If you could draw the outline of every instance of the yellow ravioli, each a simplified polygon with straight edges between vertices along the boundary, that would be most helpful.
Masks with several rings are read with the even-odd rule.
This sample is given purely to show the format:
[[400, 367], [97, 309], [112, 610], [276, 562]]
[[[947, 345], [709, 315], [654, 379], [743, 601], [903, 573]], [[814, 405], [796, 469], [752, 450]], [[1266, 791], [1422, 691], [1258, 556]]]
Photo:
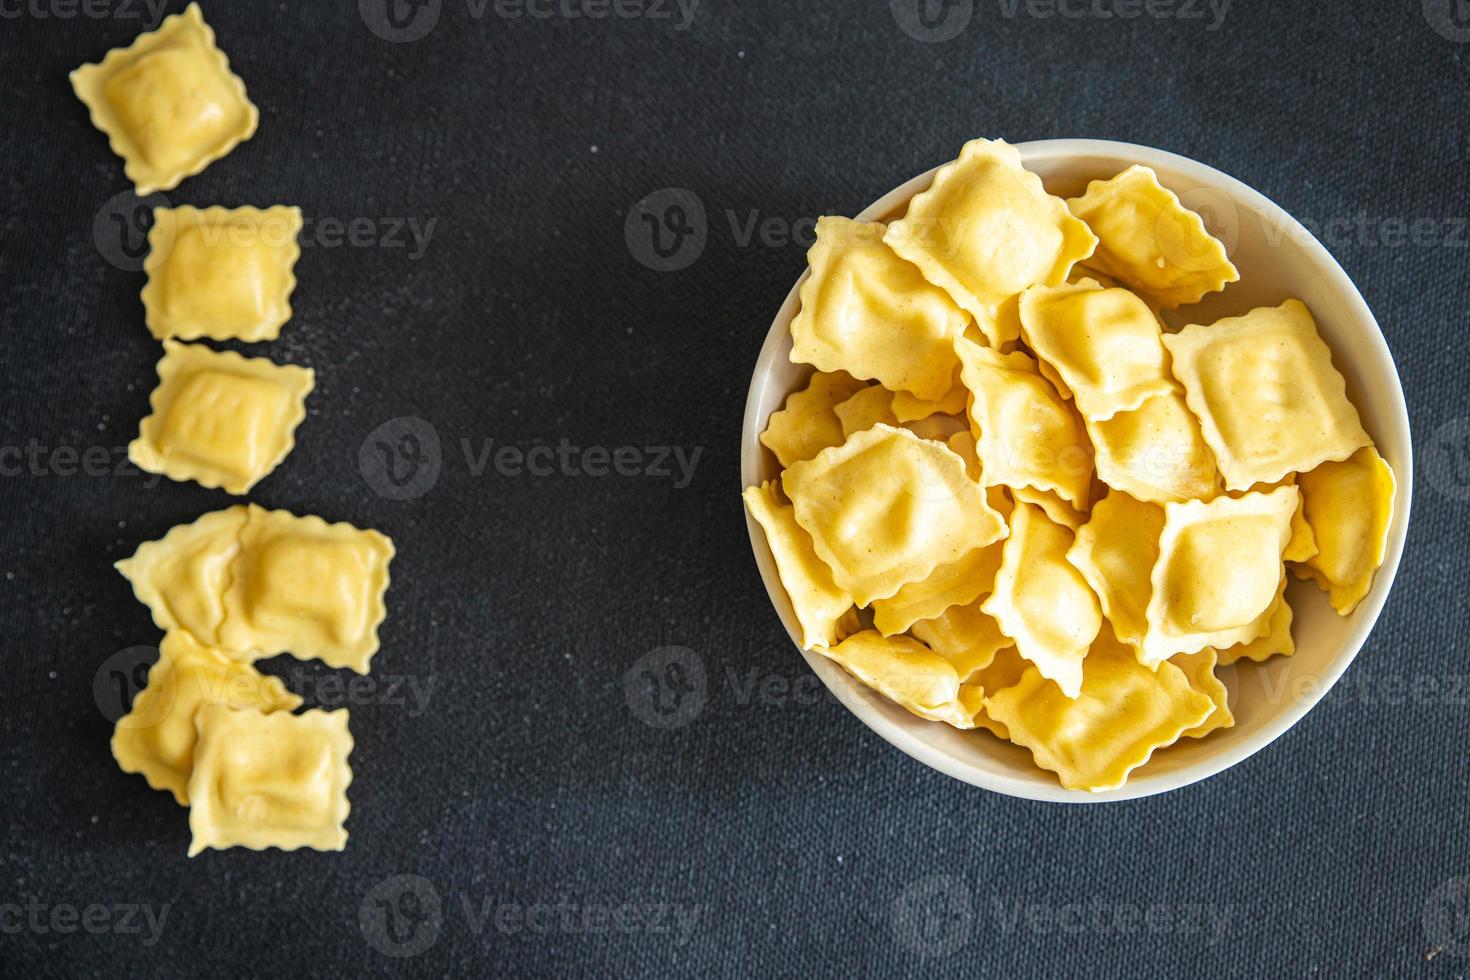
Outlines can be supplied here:
[[950, 607], [970, 603], [990, 591], [1001, 562], [1002, 542], [998, 542], [973, 550], [954, 562], [939, 566], [923, 580], [906, 584], [892, 597], [875, 600], [872, 604], [875, 627], [885, 635], [901, 634], [921, 620], [933, 619]]
[[867, 385], [843, 372], [829, 373], [815, 372], [804, 389], [788, 395], [783, 409], [772, 414], [759, 440], [775, 454], [782, 468], [817, 455], [823, 449], [841, 444], [844, 440], [841, 422], [833, 409]]
[[1278, 594], [1284, 573], [1282, 554], [1291, 538], [1291, 516], [1299, 504], [1298, 489], [1285, 485], [1268, 493], [1248, 493], [1239, 498], [1221, 496], [1207, 503], [1197, 501], [1165, 504], [1165, 524], [1159, 540], [1159, 556], [1151, 575], [1152, 589], [1147, 610], [1149, 628], [1139, 659], [1150, 668], [1177, 653], [1193, 653], [1207, 646], [1221, 649], [1257, 638], [1267, 625], [1262, 618]]
[[1173, 655], [1169, 661], [1184, 673], [1192, 689], [1210, 698], [1215, 709], [1199, 724], [1183, 732], [1181, 737], [1201, 738], [1213, 731], [1233, 727], [1234, 718], [1228, 704], [1228, 690], [1215, 673], [1218, 658], [1215, 650], [1207, 647], [1199, 652]]
[[306, 417], [305, 400], [315, 383], [312, 369], [276, 364], [265, 358], [247, 358], [231, 351], [219, 352], [200, 344], [182, 344], [166, 339], [163, 356], [158, 365], [159, 384], [150, 397], [152, 413], [141, 421], [139, 436], [129, 446], [129, 459], [142, 469], [180, 481], [193, 480], [206, 487], [223, 489], [232, 494], [245, 494], [284, 460], [294, 446], [295, 427]]
[[1039, 178], [1023, 168], [1019, 151], [1005, 142], [979, 139], [967, 143], [956, 160], [938, 169], [930, 188], [911, 199], [905, 217], [889, 225], [884, 240], [973, 316], [990, 345], [997, 348], [1016, 339], [1020, 331], [1015, 299], [1027, 288], [1035, 284], [1056, 285], [1064, 282], [1073, 264], [1091, 255], [1097, 241], [1084, 223], [1071, 215], [1063, 201], [1046, 193]]
[[1135, 165], [1107, 181], [1091, 181], [1084, 196], [1066, 201], [1073, 214], [1085, 221], [1098, 238], [1097, 250], [1088, 263], [1114, 277], [1154, 304], [1169, 309], [1194, 302], [1240, 278], [1237, 270], [1229, 260], [1224, 245], [1208, 233], [1200, 216], [1182, 205], [1178, 197], [1159, 183], [1156, 173], [1149, 167]]
[[1010, 740], [1029, 749], [1038, 767], [1057, 773], [1064, 788], [1097, 791], [1113, 789], [1123, 785], [1131, 771], [1149, 760], [1155, 750], [1175, 743], [1182, 733], [1201, 724], [1216, 708], [1210, 697], [1194, 690], [1185, 674], [1171, 663], [1161, 663], [1156, 672], [1140, 664], [1129, 647], [1113, 642], [1105, 632], [1087, 655], [1079, 692], [1070, 698], [1032, 666], [1017, 684], [985, 698], [985, 713], [1005, 727]]
[[163, 629], [185, 629], [202, 643], [244, 662], [289, 651], [300, 659], [320, 658], [329, 665], [365, 672], [378, 646], [378, 628], [386, 614], [384, 596], [389, 582], [388, 567], [394, 553], [392, 542], [381, 533], [243, 504], [201, 517], [192, 524], [175, 527], [161, 540], [142, 544], [133, 557], [116, 564]]
[[1011, 515], [1009, 536], [1005, 541], [1002, 564], [995, 580], [994, 589], [981, 608], [998, 622], [1003, 633], [1013, 639], [1020, 655], [1037, 666], [1043, 676], [1054, 681], [1068, 697], [1076, 697], [1082, 682], [1082, 662], [1103, 621], [1097, 598], [1080, 573], [1065, 558], [1075, 538], [1069, 528], [1051, 522], [1038, 507], [1017, 502]]
[[232, 660], [215, 650], [199, 645], [189, 634], [178, 630], [167, 633], [160, 647], [160, 660], [150, 669], [147, 686], [137, 695], [128, 713], [117, 722], [111, 744], [114, 756], [123, 772], [142, 774], [152, 788], [171, 792], [181, 805], [188, 805], [187, 785], [192, 772], [196, 736], [195, 715], [201, 704], [217, 704], [263, 711], [292, 711], [301, 705], [303, 699], [287, 690], [280, 678], [263, 676], [253, 666]]
[[1108, 420], [1086, 423], [1095, 451], [1094, 462], [1098, 478], [1110, 487], [1125, 492], [1138, 499], [1157, 503], [1214, 497], [1219, 485], [1214, 458], [1202, 435], [1198, 421], [1189, 410], [1182, 395], [1173, 391], [1147, 400], [1137, 409], [1120, 412]]
[[824, 371], [846, 371], [857, 378], [874, 379], [892, 391], [905, 390], [924, 400], [939, 400], [950, 390], [955, 362], [951, 340], [963, 332], [968, 319], [944, 291], [929, 284], [914, 266], [902, 260], [883, 240], [885, 225], [828, 216], [817, 220], [815, 245], [808, 251], [809, 277], [800, 289], [801, 309], [791, 324], [793, 362], [809, 363]]
[[797, 521], [812, 537], [816, 553], [832, 570], [834, 581], [862, 607], [895, 594], [904, 584], [923, 580], [938, 567], [1003, 537], [1005, 523], [988, 505], [983, 489], [967, 475], [964, 461], [942, 443], [921, 438], [908, 431], [880, 424], [809, 460], [792, 465], [783, 473], [783, 486], [794, 507]]
[[981, 466], [981, 479], [985, 486], [1030, 487], [1056, 493], [1076, 509], [1086, 509], [1092, 474], [1092, 452], [1079, 417], [1037, 371], [1035, 361], [1019, 351], [1005, 355], [963, 339], [956, 342], [964, 383], [973, 395], [970, 412], [976, 439], [976, 450]]
[[[1304, 507], [1305, 499], [1304, 494], [1292, 517], [1292, 537], [1283, 555], [1283, 559], [1288, 562], [1302, 562], [1318, 551], [1313, 531], [1305, 516]], [[1297, 485], [1297, 474], [1291, 473], [1279, 480], [1253, 486], [1250, 492], [1267, 492], [1280, 486]], [[1243, 491], [1230, 491], [1229, 496], [1238, 497], [1243, 495]]]
[[379, 646], [378, 628], [386, 615], [384, 596], [389, 583], [388, 566], [395, 553], [391, 540], [376, 531], [359, 529], [345, 523], [330, 524], [316, 516], [298, 517], [284, 510], [270, 511], [251, 504], [247, 522], [241, 533], [240, 551], [230, 569], [232, 583], [225, 595], [225, 618], [220, 628], [221, 647], [233, 651], [255, 651], [259, 657], [289, 652], [302, 660], [316, 658], [333, 667], [347, 667], [364, 674]]
[[1074, 530], [1081, 526], [1087, 519], [1087, 512], [1074, 508], [1053, 491], [1045, 491], [1027, 486], [1009, 488], [1012, 497], [1018, 502], [1027, 503], [1041, 508], [1050, 520]]
[[810, 536], [796, 522], [793, 508], [777, 499], [775, 480], [759, 486], [747, 488], [743, 495], [752, 517], [762, 526], [781, 579], [802, 631], [802, 645], [806, 650], [816, 646], [830, 646], [855, 630], [857, 620], [851, 597], [836, 587], [829, 568], [815, 555]]
[[346, 710], [331, 711], [311, 710], [299, 715], [280, 712], [268, 714], [211, 704], [200, 707], [196, 716], [198, 738], [188, 792], [190, 801], [191, 857], [208, 848], [222, 849], [237, 846], [260, 850], [274, 846], [286, 851], [304, 847], [327, 851], [343, 850], [348, 836], [344, 826], [350, 808], [346, 793], [352, 774], [347, 760], [353, 748]]
[[1089, 520], [1077, 531], [1075, 542], [1067, 553], [1067, 559], [1079, 571], [1098, 597], [1104, 617], [1108, 620], [1117, 639], [1140, 652], [1148, 630], [1147, 611], [1152, 590], [1151, 576], [1159, 554], [1159, 540], [1166, 520], [1163, 508], [1155, 504], [1139, 501], [1125, 493], [1113, 491], [1094, 504]]
[[301, 252], [297, 240], [302, 224], [300, 208], [276, 206], [267, 209], [211, 207], [203, 210], [187, 206], [154, 209], [155, 223], [149, 234], [150, 251], [144, 267], [149, 277], [142, 294], [148, 328], [156, 339], [171, 338], [258, 341], [274, 340], [291, 314], [289, 298], [296, 284], [294, 266]]
[[856, 432], [866, 430], [880, 423], [895, 426], [899, 423], [892, 410], [893, 394], [879, 385], [871, 385], [857, 391], [848, 399], [833, 408], [840, 422], [844, 440]]
[[1265, 307], [1208, 326], [1190, 325], [1163, 339], [1172, 356], [1174, 373], [1185, 389], [1187, 405], [1200, 422], [1203, 436], [1213, 452], [1227, 489], [1244, 490], [1258, 483], [1273, 483], [1292, 471], [1304, 473], [1329, 460], [1343, 460], [1371, 442], [1345, 392], [1345, 382], [1332, 363], [1331, 352], [1319, 336], [1308, 308], [1294, 298], [1275, 308]]
[[157, 30], [139, 36], [129, 47], [110, 50], [100, 63], [83, 65], [69, 75], [74, 91], [90, 112], [92, 123], [108, 137], [113, 151], [123, 158], [125, 174], [136, 186], [138, 196], [173, 188], [186, 177], [196, 174], [256, 132], [259, 111], [248, 99], [242, 80], [230, 71], [227, 58], [216, 45], [214, 33], [204, 21], [198, 5], [192, 2], [183, 13], [165, 18]]
[[1091, 421], [1107, 420], [1121, 411], [1136, 409], [1150, 398], [1175, 391], [1168, 372], [1159, 323], [1143, 301], [1125, 289], [1104, 289], [1089, 281], [1083, 284], [1028, 288], [1019, 302], [1024, 337], [1039, 359], [1059, 375], [1084, 419]]
[[1001, 649], [1012, 646], [1012, 641], [1002, 633], [998, 623], [981, 609], [979, 600], [951, 606], [935, 617], [918, 621], [912, 624], [911, 632], [914, 637], [953, 665], [962, 683], [974, 683], [980, 681], [976, 675], [990, 666]]
[[1303, 511], [1317, 545], [1317, 551], [1306, 559], [1301, 569], [1328, 593], [1332, 606], [1341, 615], [1348, 615], [1369, 591], [1374, 574], [1384, 559], [1397, 485], [1392, 470], [1371, 445], [1358, 450], [1345, 461], [1324, 463], [1297, 478], [1303, 501]]
[[1296, 651], [1291, 631], [1294, 614], [1290, 604], [1285, 600], [1286, 579], [1283, 575], [1274, 601], [1261, 618], [1260, 623], [1255, 630], [1255, 638], [1218, 650], [1218, 663], [1223, 667], [1241, 660], [1260, 662], [1277, 655], [1291, 655]]
[[961, 415], [965, 413], [969, 397], [969, 393], [960, 380], [956, 369], [951, 388], [942, 398], [935, 400], [927, 400], [921, 399], [906, 391], [893, 392], [890, 409], [899, 423], [914, 422], [935, 415]]
[[231, 583], [230, 567], [239, 551], [239, 538], [250, 513], [245, 505], [238, 505], [202, 516], [191, 524], [174, 526], [162, 539], [141, 544], [132, 557], [115, 563], [115, 568], [130, 582], [139, 601], [148, 607], [156, 624], [167, 633], [184, 630], [206, 646], [219, 646], [218, 629], [224, 618], [224, 595]]
[[875, 631], [865, 630], [854, 634], [833, 648], [816, 648], [819, 652], [840, 665], [866, 686], [918, 716], [965, 729], [974, 728], [973, 715], [980, 705], [967, 698], [965, 702], [961, 702], [961, 680], [954, 666], [945, 658], [935, 653], [918, 641], [906, 636], [885, 637]]

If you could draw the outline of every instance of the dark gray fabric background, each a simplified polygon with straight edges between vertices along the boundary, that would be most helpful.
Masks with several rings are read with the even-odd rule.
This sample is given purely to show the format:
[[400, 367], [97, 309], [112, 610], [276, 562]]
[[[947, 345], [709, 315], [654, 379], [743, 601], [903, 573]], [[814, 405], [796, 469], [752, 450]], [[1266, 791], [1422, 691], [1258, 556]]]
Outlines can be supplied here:
[[[262, 113], [257, 136], [167, 196], [175, 204], [299, 203], [310, 222], [285, 336], [260, 352], [314, 366], [319, 380], [294, 453], [251, 499], [382, 529], [399, 544], [373, 685], [352, 694], [351, 840], [345, 854], [223, 851], [187, 860], [187, 812], [114, 766], [93, 675], [160, 634], [109, 564], [174, 525], [231, 502], [221, 492], [127, 475], [66, 475], [66, 447], [117, 456], [146, 410], [156, 356], [114, 216], [132, 214], [121, 166], [69, 90], [66, 72], [135, 36], [144, 6], [95, 0], [104, 16], [63, 18], [69, 0], [0, 3], [0, 160], [4, 177], [2, 447], [44, 446], [40, 466], [0, 477], [0, 605], [5, 631], [0, 701], [0, 972], [12, 976], [470, 974], [508, 976], [1451, 976], [1470, 970], [1467, 545], [1470, 487], [1466, 338], [1470, 13], [1464, 2], [1234, 2], [1225, 16], [1104, 18], [1073, 0], [1074, 19], [995, 0], [936, 7], [956, 36], [924, 43], [903, 30], [914, 4], [703, 0], [692, 17], [515, 18], [464, 0], [444, 0], [426, 37], [385, 41], [381, 2], [210, 2], [204, 11]], [[814, 689], [761, 590], [737, 497], [739, 428], [749, 374], [771, 316], [803, 266], [804, 245], [743, 238], [752, 218], [782, 232], [822, 212], [850, 213], [979, 136], [1121, 138], [1180, 152], [1232, 173], [1304, 219], [1352, 223], [1330, 246], [1378, 316], [1403, 375], [1419, 451], [1415, 515], [1395, 593], [1342, 690], [1267, 751], [1202, 785], [1145, 801], [1077, 809], [1015, 801], [968, 788], [907, 759]], [[512, 475], [474, 461], [488, 439], [499, 445], [702, 449], [691, 484], [660, 476]], [[639, 261], [637, 201], [669, 187], [690, 190], [705, 210], [705, 246], [684, 269], [658, 272]], [[624, 677], [649, 652], [672, 645], [704, 670], [702, 700], [664, 729], [645, 724]], [[439, 438], [437, 481], [415, 500], [389, 499], [369, 436], [384, 421], [419, 416]], [[321, 669], [282, 657], [265, 664], [319, 703], [343, 705]], [[396, 217], [436, 223], [425, 250], [381, 244]], [[136, 933], [122, 906], [167, 913], [160, 934]], [[1433, 219], [1433, 239], [1404, 243], [1394, 223]], [[359, 244], [336, 244], [329, 222], [357, 219]], [[92, 904], [95, 933], [57, 931]], [[652, 921], [656, 905], [683, 912], [688, 930]], [[434, 684], [426, 711], [404, 690]]]

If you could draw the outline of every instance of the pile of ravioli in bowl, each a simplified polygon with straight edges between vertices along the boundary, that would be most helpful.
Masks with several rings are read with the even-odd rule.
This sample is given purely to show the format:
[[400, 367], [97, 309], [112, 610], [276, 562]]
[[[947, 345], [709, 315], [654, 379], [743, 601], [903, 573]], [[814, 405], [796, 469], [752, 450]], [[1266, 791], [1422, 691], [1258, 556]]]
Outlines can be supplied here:
[[1132, 166], [1067, 201], [1049, 194], [1008, 143], [975, 139], [890, 223], [821, 218], [791, 332], [791, 360], [815, 370], [767, 421], [760, 440], [780, 464], [779, 478], [745, 489], [744, 502], [765, 536], [806, 649], [830, 658], [867, 687], [922, 718], [1020, 745], [1068, 790], [1116, 790], [1161, 747], [1233, 726], [1230, 697], [1218, 667], [1294, 654], [1287, 574], [1315, 582], [1344, 617], [1364, 598], [1383, 559], [1394, 505], [1395, 475], [1375, 449], [1307, 306], [1294, 299], [1211, 322], [1193, 322], [1183, 310], [1240, 279], [1224, 244], [1146, 167]]

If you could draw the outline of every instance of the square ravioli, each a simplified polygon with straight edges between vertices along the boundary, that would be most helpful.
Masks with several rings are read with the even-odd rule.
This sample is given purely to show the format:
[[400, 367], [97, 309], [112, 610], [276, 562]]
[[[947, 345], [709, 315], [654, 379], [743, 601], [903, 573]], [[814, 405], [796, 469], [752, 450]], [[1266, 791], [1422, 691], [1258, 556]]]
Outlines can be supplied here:
[[866, 382], [855, 379], [845, 372], [826, 373], [818, 371], [814, 373], [804, 389], [789, 394], [782, 409], [772, 413], [760, 438], [761, 443], [773, 452], [782, 468], [813, 457], [823, 449], [841, 444], [844, 440], [842, 424], [834, 409], [865, 386]]
[[1318, 549], [1296, 568], [1328, 592], [1332, 607], [1341, 615], [1348, 615], [1369, 591], [1374, 574], [1384, 559], [1397, 486], [1392, 470], [1373, 447], [1364, 447], [1342, 462], [1327, 462], [1297, 477], [1305, 516]]
[[1371, 441], [1345, 391], [1345, 383], [1305, 304], [1292, 298], [1276, 308], [1264, 307], [1207, 326], [1191, 325], [1163, 340], [1173, 358], [1173, 372], [1185, 388], [1187, 405], [1199, 420], [1206, 443], [1212, 448], [1227, 490], [1245, 490], [1257, 483], [1273, 483], [1291, 472], [1307, 472], [1324, 461], [1344, 459]]
[[944, 722], [961, 729], [975, 728], [974, 715], [980, 706], [961, 698], [961, 679], [954, 665], [916, 640], [906, 636], [885, 637], [872, 629], [853, 634], [835, 647], [816, 650], [841, 666], [866, 686], [922, 718]]
[[180, 805], [188, 805], [187, 785], [193, 769], [194, 748], [197, 740], [195, 716], [201, 704], [221, 704], [234, 708], [249, 708], [265, 712], [294, 710], [302, 705], [302, 698], [286, 690], [280, 678], [264, 676], [251, 665], [233, 660], [218, 651], [202, 646], [184, 631], [171, 631], [160, 645], [160, 660], [149, 670], [147, 686], [136, 696], [128, 713], [117, 721], [111, 744], [114, 756], [123, 772], [142, 774], [152, 788], [171, 792]]
[[108, 136], [112, 150], [123, 159], [125, 172], [140, 196], [173, 188], [186, 177], [197, 174], [256, 132], [259, 111], [248, 99], [243, 82], [231, 70], [197, 4], [192, 2], [183, 13], [165, 18], [157, 30], [139, 36], [129, 47], [110, 50], [100, 63], [83, 65], [69, 75], [76, 95], [88, 107], [93, 125]]
[[1002, 564], [991, 593], [980, 609], [995, 619], [1003, 633], [1014, 640], [1019, 655], [1034, 664], [1043, 676], [1055, 682], [1067, 697], [1077, 697], [1083, 678], [1083, 661], [1101, 626], [1102, 618], [1097, 597], [1078, 570], [1065, 559], [1075, 539], [1070, 528], [1053, 523], [1039, 507], [1017, 502], [1011, 514], [1010, 533], [1004, 544]]
[[239, 554], [231, 566], [231, 585], [224, 598], [225, 618], [218, 632], [224, 649], [252, 651], [261, 657], [284, 653], [366, 673], [379, 646], [378, 627], [387, 615], [384, 598], [389, 582], [389, 565], [395, 553], [392, 542], [378, 531], [358, 529], [347, 523], [330, 524], [316, 516], [298, 517], [284, 510], [271, 511], [252, 505], [241, 535]]
[[1062, 200], [1046, 193], [1039, 178], [1022, 166], [1019, 150], [1004, 142], [979, 139], [967, 143], [956, 160], [938, 169], [931, 186], [911, 199], [905, 217], [890, 224], [884, 239], [897, 253], [920, 269], [924, 278], [947, 291], [957, 304], [972, 315], [990, 345], [998, 348], [1015, 340], [1020, 332], [1015, 300], [1032, 284], [1058, 285], [1064, 282], [1073, 264], [1091, 255], [1097, 240], [1085, 224], [1070, 213]]
[[1153, 304], [1168, 309], [1200, 301], [1203, 296], [1239, 279], [1222, 243], [1209, 234], [1199, 214], [1184, 207], [1174, 193], [1162, 186], [1151, 168], [1135, 165], [1107, 181], [1091, 181], [1084, 196], [1066, 201], [1073, 214], [1085, 221], [1098, 239], [1097, 250], [1088, 262], [1124, 283]]
[[196, 716], [197, 736], [193, 771], [187, 788], [190, 802], [191, 857], [208, 848], [221, 849], [238, 846], [259, 850], [274, 846], [286, 851], [304, 847], [327, 851], [343, 850], [348, 835], [344, 827], [350, 808], [346, 792], [352, 777], [348, 759], [354, 745], [348, 726], [348, 711], [311, 710], [298, 715], [281, 712], [269, 714], [211, 704], [200, 707]]
[[191, 524], [172, 527], [163, 538], [140, 545], [132, 557], [115, 563], [115, 568], [129, 581], [138, 600], [148, 607], [157, 626], [167, 632], [184, 631], [206, 646], [220, 646], [219, 627], [225, 616], [224, 597], [232, 582], [231, 567], [240, 551], [240, 536], [251, 512], [245, 504], [236, 506], [203, 515]]
[[1067, 560], [1079, 571], [1098, 597], [1103, 615], [1111, 625], [1116, 639], [1140, 652], [1148, 630], [1147, 609], [1151, 593], [1151, 575], [1159, 553], [1159, 542], [1166, 518], [1163, 508], [1155, 504], [1137, 500], [1124, 492], [1112, 491], [1094, 505], [1087, 522], [1077, 530], [1074, 543], [1066, 554]]
[[315, 383], [311, 368], [277, 364], [265, 358], [248, 358], [231, 351], [220, 352], [199, 344], [182, 344], [167, 339], [158, 368], [159, 382], [150, 399], [152, 413], [141, 421], [139, 436], [129, 446], [129, 459], [142, 469], [180, 481], [193, 480], [208, 488], [219, 488], [236, 495], [244, 494], [279, 465], [294, 447], [294, 430], [306, 416], [305, 400]]
[[171, 529], [162, 539], [141, 545], [133, 557], [116, 564], [164, 630], [185, 629], [201, 642], [237, 660], [249, 661], [287, 651], [302, 659], [319, 658], [332, 666], [345, 666], [364, 673], [379, 644], [378, 629], [386, 615], [385, 596], [394, 549], [391, 540], [378, 532], [248, 505], [238, 505]]
[[937, 568], [1005, 536], [1005, 524], [989, 505], [984, 490], [968, 475], [964, 461], [943, 443], [921, 438], [909, 431], [881, 424], [788, 469], [782, 475], [785, 494], [792, 501], [798, 523], [811, 535], [817, 555], [831, 568], [835, 583], [862, 607], [897, 593], [906, 583], [924, 580]]
[[141, 294], [148, 328], [155, 338], [237, 340], [252, 342], [275, 340], [291, 313], [289, 298], [296, 284], [294, 266], [301, 253], [297, 238], [303, 224], [299, 207], [275, 206], [268, 208], [155, 208], [145, 268], [148, 278]]
[[939, 566], [923, 580], [906, 584], [892, 597], [875, 600], [872, 605], [874, 626], [885, 635], [903, 633], [919, 621], [933, 619], [950, 607], [972, 602], [990, 591], [1001, 562], [1002, 542], [996, 542], [968, 553], [957, 561]]
[[1086, 656], [1080, 688], [1075, 696], [1067, 696], [1033, 666], [1027, 669], [1017, 684], [985, 697], [985, 713], [1003, 726], [1011, 741], [1030, 750], [1037, 765], [1057, 774], [1063, 787], [1097, 792], [1121, 787], [1131, 771], [1147, 762], [1156, 750], [1167, 746], [1211, 716], [1217, 707], [1211, 697], [1194, 689], [1184, 671], [1166, 661], [1154, 672], [1139, 663], [1129, 648], [1118, 643], [1104, 630]]
[[743, 495], [750, 514], [761, 526], [777, 567], [778, 573], [802, 631], [803, 649], [832, 645], [856, 630], [857, 619], [852, 599], [835, 585], [829, 568], [817, 557], [809, 534], [797, 524], [793, 508], [778, 499], [775, 480], [756, 487], [749, 487]]
[[1204, 440], [1200, 425], [1177, 389], [1149, 399], [1135, 409], [1123, 411], [1106, 420], [1085, 423], [1093, 444], [1097, 477], [1108, 486], [1141, 500], [1159, 503], [1213, 497], [1219, 489], [1219, 479], [1213, 454]]
[[1048, 365], [1059, 375], [1085, 421], [1107, 420], [1121, 411], [1136, 409], [1146, 400], [1175, 390], [1168, 372], [1160, 324], [1146, 304], [1125, 289], [1104, 289], [1091, 282], [1081, 284], [1029, 288], [1021, 297], [1020, 308], [1023, 336], [1042, 364]]
[[1266, 493], [1248, 493], [1238, 498], [1222, 496], [1208, 502], [1166, 503], [1164, 526], [1159, 539], [1159, 556], [1153, 567], [1147, 617], [1149, 627], [1140, 659], [1151, 668], [1177, 653], [1193, 653], [1207, 646], [1222, 648], [1255, 639], [1268, 627], [1263, 617], [1277, 597], [1285, 570], [1282, 556], [1291, 538], [1291, 519], [1300, 501], [1296, 486], [1284, 486]]
[[940, 400], [951, 388], [955, 361], [951, 341], [965, 330], [969, 318], [944, 291], [928, 283], [916, 268], [899, 257], [883, 240], [886, 226], [829, 216], [817, 220], [816, 241], [808, 253], [809, 276], [800, 288], [801, 309], [790, 326], [793, 343], [790, 361], [812, 364], [822, 371], [845, 371], [857, 378], [874, 379], [892, 391], [905, 390], [924, 400]]
[[1081, 419], [1038, 372], [1035, 361], [1020, 351], [1007, 354], [961, 339], [954, 345], [962, 365], [961, 377], [973, 396], [970, 408], [983, 484], [987, 486], [1028, 487], [1054, 492], [1076, 509], [1086, 509], [1090, 492], [1093, 456]]

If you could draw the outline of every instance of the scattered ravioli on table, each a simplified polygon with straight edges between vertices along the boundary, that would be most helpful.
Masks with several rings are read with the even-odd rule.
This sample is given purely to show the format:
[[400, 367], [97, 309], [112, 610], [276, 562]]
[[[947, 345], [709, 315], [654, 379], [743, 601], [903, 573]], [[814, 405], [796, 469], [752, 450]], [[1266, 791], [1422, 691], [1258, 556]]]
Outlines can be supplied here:
[[[1234, 725], [1234, 672], [1295, 651], [1288, 570], [1319, 585], [1338, 614], [1349, 616], [1368, 593], [1386, 553], [1395, 497], [1394, 470], [1375, 450], [1311, 312], [1297, 299], [1173, 331], [1159, 313], [1191, 304], [1239, 279], [1224, 243], [1148, 168], [1132, 167], [1066, 203], [1051, 195], [1006, 143], [976, 140], [888, 225], [824, 219], [793, 331], [794, 360], [812, 362], [819, 372], [772, 415], [761, 440], [776, 456], [780, 476], [744, 492], [793, 607], [802, 645], [838, 663], [858, 682], [922, 718], [1022, 746], [1066, 788], [1098, 792], [1118, 787], [1157, 750], [1182, 739], [1207, 739]], [[181, 540], [175, 565], [199, 565], [191, 540]]]
[[275, 363], [266, 358], [248, 358], [232, 351], [216, 351], [207, 346], [166, 340], [158, 368], [159, 384], [150, 397], [151, 413], [141, 421], [139, 435], [129, 446], [129, 459], [140, 468], [179, 481], [193, 481], [237, 495], [245, 494], [284, 460], [295, 446], [295, 431], [306, 415], [305, 400], [316, 382], [313, 369]]
[[141, 545], [133, 557], [116, 563], [162, 629], [184, 628], [202, 643], [245, 663], [284, 652], [365, 673], [379, 645], [378, 629], [386, 615], [385, 597], [394, 550], [391, 540], [378, 532], [262, 508], [252, 503], [205, 515], [192, 524], [173, 528], [164, 538]]
[[355, 744], [348, 728], [348, 710], [311, 710], [298, 715], [284, 712], [269, 713], [209, 703], [200, 707], [196, 716], [197, 740], [188, 790], [192, 839], [188, 854], [192, 857], [205, 850], [241, 846], [257, 850], [273, 847], [289, 850], [305, 847], [326, 851], [342, 851], [348, 836], [344, 826], [350, 807], [346, 792], [353, 776], [347, 760]]
[[225, 155], [256, 132], [259, 111], [248, 99], [243, 82], [231, 70], [197, 4], [191, 3], [183, 13], [166, 17], [157, 30], [139, 36], [130, 47], [110, 50], [100, 63], [83, 65], [71, 73], [72, 88], [89, 110], [93, 124], [108, 137], [112, 148], [123, 159], [126, 176], [135, 184], [138, 196], [171, 189]]
[[155, 208], [145, 268], [148, 280], [141, 294], [147, 325], [154, 338], [237, 340], [252, 342], [275, 340], [291, 313], [289, 298], [296, 285], [294, 266], [301, 253], [297, 238], [303, 224], [300, 208], [280, 206], [266, 208]]

